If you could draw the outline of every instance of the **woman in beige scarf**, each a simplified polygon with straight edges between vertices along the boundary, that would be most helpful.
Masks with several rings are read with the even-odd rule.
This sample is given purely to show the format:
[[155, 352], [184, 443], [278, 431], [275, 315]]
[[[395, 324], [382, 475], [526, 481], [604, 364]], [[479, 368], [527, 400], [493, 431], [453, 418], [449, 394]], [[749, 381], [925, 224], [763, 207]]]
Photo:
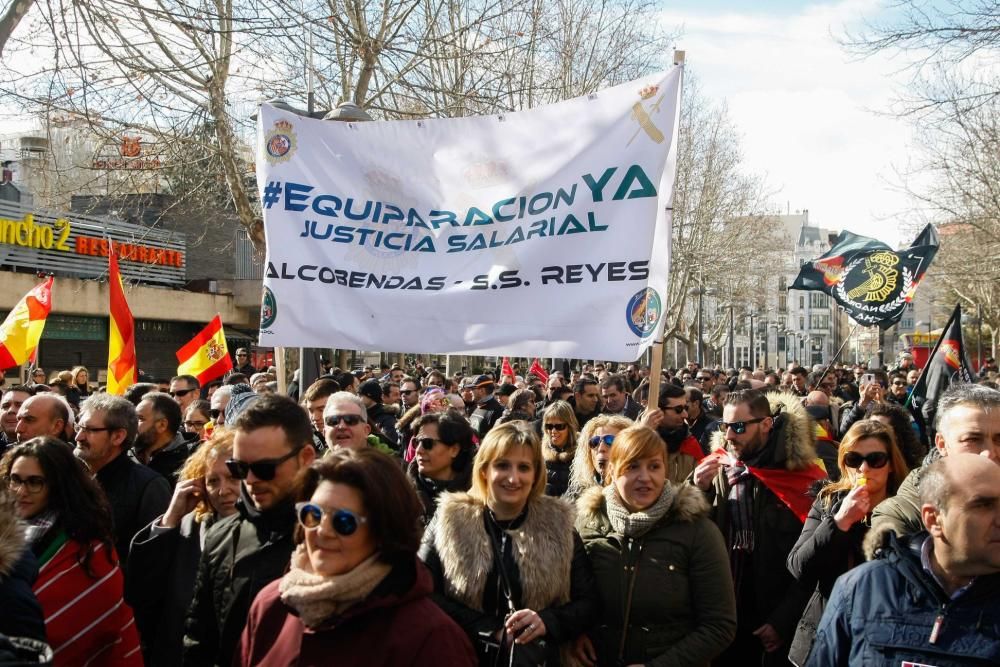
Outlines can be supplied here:
[[430, 574], [416, 556], [420, 538], [421, 503], [395, 460], [371, 448], [356, 450], [340, 448], [300, 473], [297, 512], [296, 548], [287, 575], [263, 588], [253, 603], [241, 641], [236, 663], [241, 665], [286, 664], [311, 665], [475, 665], [473, 647], [461, 629], [429, 599], [433, 586]]

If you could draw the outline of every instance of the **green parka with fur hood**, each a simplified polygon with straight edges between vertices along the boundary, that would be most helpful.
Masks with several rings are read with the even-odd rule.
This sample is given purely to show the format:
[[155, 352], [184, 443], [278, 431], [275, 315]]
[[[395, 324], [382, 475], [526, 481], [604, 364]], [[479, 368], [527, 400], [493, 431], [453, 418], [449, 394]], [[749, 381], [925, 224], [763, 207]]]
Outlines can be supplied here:
[[702, 493], [690, 485], [682, 484], [674, 487], [676, 494], [669, 508], [644, 534], [633, 539], [615, 531], [609, 519], [603, 489], [594, 486], [579, 498], [577, 527], [591, 562], [603, 608], [602, 618], [589, 635], [596, 649], [599, 665], [631, 664], [640, 663], [653, 667], [706, 665], [729, 645], [736, 632], [736, 610], [728, 556], [720, 531], [708, 517], [709, 507]]

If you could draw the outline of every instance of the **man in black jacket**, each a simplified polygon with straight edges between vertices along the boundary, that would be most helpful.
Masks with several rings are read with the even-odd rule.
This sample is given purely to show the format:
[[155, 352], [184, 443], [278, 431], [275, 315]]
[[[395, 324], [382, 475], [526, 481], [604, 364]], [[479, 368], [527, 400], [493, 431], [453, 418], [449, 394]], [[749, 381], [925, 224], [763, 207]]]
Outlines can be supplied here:
[[232, 459], [226, 463], [232, 475], [244, 481], [237, 514], [217, 523], [207, 533], [199, 565], [192, 603], [185, 625], [184, 664], [193, 666], [230, 665], [253, 600], [261, 589], [284, 573], [293, 551], [292, 535], [295, 524], [293, 488], [296, 474], [315, 460], [315, 452], [312, 446], [312, 426], [306, 412], [287, 396], [268, 395], [259, 399], [236, 419]]
[[136, 533], [167, 509], [171, 496], [170, 485], [161, 475], [131, 458], [127, 452], [135, 440], [138, 422], [134, 406], [124, 398], [107, 394], [93, 394], [82, 403], [77, 427], [74, 454], [87, 463], [108, 498], [112, 507], [115, 545], [123, 572], [127, 572], [128, 555], [132, 539]]
[[188, 434], [181, 430], [181, 409], [173, 398], [166, 393], [152, 392], [145, 395], [136, 407], [138, 422], [138, 430], [134, 448], [137, 459], [162, 475], [168, 481], [172, 488], [176, 485], [178, 473], [198, 443], [198, 434]]
[[496, 386], [492, 377], [488, 375], [478, 375], [471, 384], [475, 403], [475, 407], [469, 418], [471, 424], [481, 440], [482, 440], [504, 412], [504, 406], [493, 396]]

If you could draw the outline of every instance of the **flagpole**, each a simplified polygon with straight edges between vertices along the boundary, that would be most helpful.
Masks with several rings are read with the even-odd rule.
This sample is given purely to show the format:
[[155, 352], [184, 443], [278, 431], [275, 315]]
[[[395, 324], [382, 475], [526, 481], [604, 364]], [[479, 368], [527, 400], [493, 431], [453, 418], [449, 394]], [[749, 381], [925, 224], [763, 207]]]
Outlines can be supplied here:
[[904, 407], [908, 409], [914, 394], [924, 379], [925, 372], [930, 365], [932, 361], [936, 356], [940, 346], [944, 340], [945, 335], [950, 328], [957, 315], [959, 318], [961, 313], [959, 303], [942, 330], [942, 332], [928, 356], [924, 365], [920, 370], [917, 380], [904, 403]]
[[852, 337], [857, 330], [861, 325], [857, 322], [844, 341], [841, 345], [834, 357], [826, 367], [816, 384], [817, 388], [821, 384], [823, 379], [826, 377], [830, 370], [838, 360]]

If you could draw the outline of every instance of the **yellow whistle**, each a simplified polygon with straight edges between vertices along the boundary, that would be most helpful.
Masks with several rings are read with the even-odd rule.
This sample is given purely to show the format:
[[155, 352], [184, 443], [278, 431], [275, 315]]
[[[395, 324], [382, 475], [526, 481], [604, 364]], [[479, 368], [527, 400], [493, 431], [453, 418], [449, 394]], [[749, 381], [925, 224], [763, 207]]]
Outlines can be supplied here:
[[859, 476], [856, 481], [855, 486], [865, 486], [867, 483], [867, 478], [863, 476]]

